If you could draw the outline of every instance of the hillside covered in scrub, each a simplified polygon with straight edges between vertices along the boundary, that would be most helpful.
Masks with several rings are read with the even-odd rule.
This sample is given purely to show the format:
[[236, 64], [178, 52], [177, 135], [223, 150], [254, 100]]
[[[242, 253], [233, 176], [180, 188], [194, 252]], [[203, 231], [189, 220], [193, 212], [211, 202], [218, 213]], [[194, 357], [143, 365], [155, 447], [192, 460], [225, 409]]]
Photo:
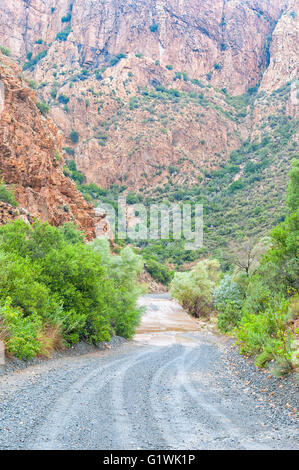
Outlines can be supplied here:
[[[3, 50], [20, 63], [29, 86], [37, 91], [43, 112], [49, 114], [62, 133], [62, 158], [66, 160], [65, 174], [77, 183], [88, 202], [114, 201], [120, 193], [130, 195], [131, 202], [203, 202], [205, 209], [205, 248], [208, 253], [223, 250], [231, 240], [265, 233], [285, 216], [284, 205], [285, 188], [291, 160], [296, 156], [298, 141], [298, 117], [297, 46], [298, 14], [295, 0], [225, 0], [179, 1], [175, 0], [107, 1], [95, 3], [90, 0], [69, 0], [37, 1], [32, 4], [19, 0], [11, 4], [0, 0], [1, 19], [0, 42]], [[152, 244], [140, 247], [157, 260], [176, 265], [194, 261], [200, 254], [182, 253], [182, 246], [176, 243], [167, 246]]]
[[226, 273], [221, 273], [219, 261], [215, 259], [199, 261], [191, 271], [175, 274], [171, 288], [171, 293], [191, 315], [202, 318], [208, 318], [216, 312], [218, 328], [222, 333], [235, 335], [241, 353], [250, 356], [256, 356], [255, 364], [261, 368], [271, 365], [272, 372], [277, 375], [287, 375], [293, 368], [298, 370], [299, 362], [299, 265], [298, 261], [299, 249], [299, 159], [293, 161], [287, 194], [286, 211], [287, 215], [284, 221], [272, 230], [267, 239], [260, 240], [255, 245], [252, 240], [248, 240], [246, 245], [240, 246], [234, 257], [229, 260]]

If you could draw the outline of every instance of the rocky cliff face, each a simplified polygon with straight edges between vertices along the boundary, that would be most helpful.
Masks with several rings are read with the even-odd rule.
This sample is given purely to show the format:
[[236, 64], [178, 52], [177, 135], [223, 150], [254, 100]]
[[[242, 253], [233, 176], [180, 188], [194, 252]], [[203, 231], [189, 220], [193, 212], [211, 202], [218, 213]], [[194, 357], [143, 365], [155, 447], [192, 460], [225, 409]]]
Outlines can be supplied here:
[[[298, 14], [295, 0], [115, 0], [39, 0], [7, 2], [0, 0], [0, 44], [9, 47], [13, 56], [25, 64], [25, 75], [36, 82], [39, 94], [51, 105], [50, 115], [64, 135], [63, 148], [71, 148], [79, 170], [85, 174], [87, 181], [106, 187], [116, 183], [146, 192], [147, 188], [167, 184], [190, 184], [203, 180], [206, 172], [225, 164], [232, 151], [241, 147], [241, 142], [259, 133], [258, 127], [265, 114], [281, 112], [279, 106], [270, 102], [270, 94], [296, 77]], [[285, 114], [295, 115], [294, 88], [293, 99], [287, 98]], [[255, 101], [250, 92], [258, 86], [268, 97]], [[73, 129], [78, 132], [78, 141], [74, 142], [69, 138]]]
[[86, 202], [76, 188], [72, 181], [64, 176], [62, 169], [63, 161], [61, 147], [61, 136], [53, 122], [42, 115], [36, 104], [37, 100], [36, 93], [28, 87], [21, 77], [21, 70], [9, 59], [0, 53], [0, 79], [4, 87], [5, 98], [3, 111], [0, 116], [0, 174], [6, 183], [13, 186], [19, 206], [16, 210], [3, 203], [0, 208], [0, 218], [2, 222], [20, 217], [29, 222], [35, 217], [48, 221], [54, 225], [60, 225], [68, 221], [74, 221], [86, 234], [87, 239], [94, 238], [96, 231], [96, 220], [93, 207]]
[[[191, 78], [201, 78], [212, 71], [213, 78], [212, 83], [220, 87], [224, 87], [236, 94], [241, 94], [250, 86], [256, 86], [267, 64], [266, 38], [272, 34], [278, 21], [288, 4], [288, 0], [143, 0], [136, 1], [118, 0], [93, 1], [89, 0], [33, 0], [29, 1], [17, 0], [13, 2], [0, 1], [1, 21], [0, 43], [9, 46], [14, 56], [24, 59], [29, 52], [35, 54], [44, 48], [38, 43], [41, 39], [46, 47], [51, 44], [57, 50], [56, 35], [70, 25], [72, 30], [63, 46], [58, 47], [64, 54], [63, 62], [73, 63], [78, 60], [81, 65], [98, 67], [105, 64], [110, 56], [122, 53], [138, 53], [155, 61], [159, 60], [162, 66], [169, 64], [176, 70], [183, 71], [189, 74]], [[214, 64], [219, 64], [220, 68], [215, 71]]]

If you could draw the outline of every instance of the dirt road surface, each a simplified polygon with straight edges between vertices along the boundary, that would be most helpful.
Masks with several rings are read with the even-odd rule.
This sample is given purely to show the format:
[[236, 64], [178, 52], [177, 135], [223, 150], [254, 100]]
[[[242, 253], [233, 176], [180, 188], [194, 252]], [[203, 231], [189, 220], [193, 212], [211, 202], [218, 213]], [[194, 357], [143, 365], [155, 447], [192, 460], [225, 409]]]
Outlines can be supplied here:
[[287, 383], [267, 378], [266, 374], [257, 370], [231, 348], [229, 339], [215, 336], [199, 330], [199, 324], [188, 316], [179, 306], [166, 295], [148, 295], [139, 300], [147, 309], [134, 341], [125, 343], [115, 349], [100, 351], [74, 357], [61, 357], [0, 377], [0, 449], [158, 449], [296, 449], [297, 445], [295, 404], [296, 396], [295, 384], [290, 379]]

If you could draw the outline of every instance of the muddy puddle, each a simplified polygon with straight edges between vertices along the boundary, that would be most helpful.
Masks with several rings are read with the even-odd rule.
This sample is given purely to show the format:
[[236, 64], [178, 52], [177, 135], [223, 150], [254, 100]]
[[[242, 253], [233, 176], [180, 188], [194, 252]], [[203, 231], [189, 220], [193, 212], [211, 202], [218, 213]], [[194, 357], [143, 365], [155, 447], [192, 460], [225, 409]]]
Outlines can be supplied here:
[[141, 324], [137, 330], [134, 341], [139, 343], [156, 345], [183, 344], [193, 345], [197, 344], [193, 338], [188, 336], [188, 332], [196, 332], [200, 330], [200, 326], [198, 322], [194, 320], [173, 300], [167, 294], [157, 295], [152, 294], [139, 298], [139, 304], [145, 308], [145, 312], [143, 315]]

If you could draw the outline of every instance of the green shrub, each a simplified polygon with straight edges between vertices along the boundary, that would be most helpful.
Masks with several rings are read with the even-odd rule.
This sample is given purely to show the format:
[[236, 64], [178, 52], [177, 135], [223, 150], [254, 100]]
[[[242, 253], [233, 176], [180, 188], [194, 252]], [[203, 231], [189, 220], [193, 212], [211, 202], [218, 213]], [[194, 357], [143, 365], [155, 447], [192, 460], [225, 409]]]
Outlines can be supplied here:
[[71, 223], [59, 228], [37, 222], [31, 227], [20, 220], [0, 227], [0, 305], [6, 305], [5, 315], [0, 313], [0, 335], [4, 337], [4, 331], [9, 332], [10, 350], [19, 357], [29, 358], [47, 348], [47, 332], [50, 326], [59, 337], [60, 331], [68, 343], [73, 343], [81, 339], [94, 343], [110, 339], [110, 334], [118, 334], [129, 338], [133, 336], [140, 317], [140, 310], [137, 306], [136, 302], [140, 292], [136, 280], [143, 267], [142, 259], [129, 248], [122, 250], [119, 256], [111, 256], [108, 240], [97, 240], [92, 244], [84, 244], [82, 235]]
[[[85, 180], [85, 178], [84, 174], [78, 171], [74, 160], [70, 160], [66, 162], [66, 168], [65, 172], [66, 176], [67, 176], [73, 179], [78, 185], [82, 185]], [[81, 192], [81, 186], [80, 186], [78, 188]]]
[[244, 181], [240, 178], [240, 179], [234, 182], [229, 186], [228, 191], [230, 193], [234, 193], [239, 190], [243, 189], [245, 185]]
[[226, 333], [232, 332], [239, 323], [242, 317], [242, 312], [239, 304], [232, 301], [226, 301], [226, 303], [222, 305], [220, 312], [217, 318], [217, 324], [218, 328], [221, 332]]
[[154, 23], [149, 27], [151, 28], [149, 28], [151, 32], [156, 32], [158, 30], [159, 26], [159, 24], [155, 23]]
[[62, 104], [67, 104], [69, 101], [69, 97], [65, 95], [61, 94], [60, 96], [59, 94], [58, 101]]
[[175, 273], [171, 286], [171, 294], [183, 307], [189, 313], [196, 317], [208, 317], [213, 310], [213, 299], [212, 294], [215, 288], [220, 275], [219, 264], [217, 260], [205, 260], [197, 263], [197, 265], [189, 272], [179, 273]]
[[[36, 314], [43, 316], [47, 316], [49, 312], [55, 311], [58, 305], [51, 296], [48, 287], [41, 282], [39, 277], [41, 272], [40, 266], [31, 264], [29, 259], [18, 255], [14, 252], [7, 252], [3, 242], [1, 245], [2, 251], [0, 251], [0, 299], [4, 301], [7, 297], [11, 298], [13, 307], [22, 308], [25, 315]], [[17, 236], [21, 235], [17, 230], [16, 238], [18, 238], [18, 243], [22, 243], [21, 240], [25, 238], [26, 231], [23, 229], [22, 238]], [[17, 224], [9, 224], [10, 231], [13, 227], [20, 228]], [[1, 226], [2, 232], [7, 233], [4, 228], [3, 230]], [[7, 246], [10, 246], [8, 242]]]
[[229, 301], [238, 304], [241, 308], [243, 300], [243, 297], [238, 285], [232, 278], [232, 276], [227, 274], [224, 277], [213, 293], [215, 305], [219, 308], [227, 302]]
[[73, 128], [70, 134], [70, 138], [73, 143], [78, 143], [79, 141], [79, 133], [75, 130]]
[[145, 262], [145, 268], [149, 273], [152, 277], [153, 279], [162, 284], [167, 286], [172, 281], [174, 274], [175, 273], [166, 266], [153, 259], [146, 259]]
[[40, 111], [43, 116], [45, 116], [49, 113], [50, 109], [50, 107], [47, 103], [43, 101], [44, 102], [37, 102], [36, 107], [37, 105], [37, 107]]
[[264, 366], [272, 359], [276, 360], [278, 363], [287, 361], [291, 365], [291, 350], [292, 336], [288, 327], [287, 315], [289, 302], [284, 299], [280, 299], [275, 308], [270, 308], [264, 312], [256, 315], [248, 312], [245, 313], [236, 331], [237, 344], [239, 345], [242, 354], [253, 355], [258, 355], [256, 363], [259, 367]]
[[119, 256], [111, 256], [109, 243], [107, 239], [98, 240], [92, 242], [92, 249], [101, 255], [102, 261], [107, 268], [108, 276], [113, 285], [113, 290], [114, 298], [110, 297], [111, 301], [109, 308], [111, 319], [111, 324], [115, 334], [128, 338], [132, 338], [139, 323], [142, 310], [136, 306], [136, 301], [142, 291], [140, 286], [136, 283], [137, 277], [143, 270], [143, 262], [140, 256], [136, 255], [133, 250], [129, 247], [124, 248], [121, 252]]
[[24, 63], [23, 69], [24, 71], [28, 69], [33, 69], [35, 65], [39, 62], [45, 57], [47, 56], [48, 50], [44, 50], [38, 54], [33, 58], [29, 61]]
[[61, 161], [61, 156], [59, 151], [57, 150], [56, 150], [54, 155], [56, 160], [59, 162]]
[[0, 304], [0, 337], [5, 344], [8, 353], [20, 359], [30, 359], [41, 352], [41, 344], [38, 340], [40, 330], [43, 328], [40, 320], [36, 315], [32, 315], [29, 317], [24, 315], [20, 309], [12, 307], [9, 297], [4, 303]]
[[231, 275], [226, 275], [221, 281], [220, 283], [213, 292], [214, 302], [219, 313], [218, 318], [218, 327], [221, 332], [227, 333], [233, 330], [241, 319], [241, 310], [243, 302], [243, 296], [236, 282], [233, 281]]
[[293, 212], [297, 211], [299, 207], [299, 160], [294, 159], [292, 162], [292, 169], [290, 173], [290, 182], [288, 187], [287, 198], [287, 205], [290, 211]]
[[5, 47], [0, 45], [0, 49], [1, 53], [9, 57], [11, 54], [9, 49]]

